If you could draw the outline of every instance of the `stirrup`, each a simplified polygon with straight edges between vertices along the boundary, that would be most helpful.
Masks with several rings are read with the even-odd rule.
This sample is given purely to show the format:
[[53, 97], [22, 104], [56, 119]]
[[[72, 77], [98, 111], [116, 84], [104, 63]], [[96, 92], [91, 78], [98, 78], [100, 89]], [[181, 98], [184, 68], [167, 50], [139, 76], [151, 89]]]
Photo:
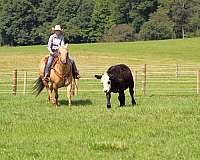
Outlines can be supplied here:
[[47, 76], [45, 76], [45, 78], [44, 76], [42, 80], [48, 83], [50, 80], [51, 79]]

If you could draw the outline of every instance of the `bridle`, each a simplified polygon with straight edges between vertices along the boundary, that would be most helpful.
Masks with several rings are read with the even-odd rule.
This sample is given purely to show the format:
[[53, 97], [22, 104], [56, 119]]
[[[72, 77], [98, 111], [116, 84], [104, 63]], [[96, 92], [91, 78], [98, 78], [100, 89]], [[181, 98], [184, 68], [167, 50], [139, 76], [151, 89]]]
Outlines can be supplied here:
[[[69, 70], [66, 74], [61, 74], [57, 71], [56, 70], [54, 67], [52, 68], [57, 76], [63, 80], [65, 82], [68, 76], [69, 77], [71, 73], [71, 67], [66, 58], [66, 62], [65, 63], [61, 60], [61, 56], [59, 56], [59, 60], [56, 62], [59, 63], [66, 66], [67, 65], [69, 65], [70, 69]], [[60, 62], [58, 62], [58, 61], [59, 61]]]
[[59, 58], [59, 62], [64, 65], [68, 64], [67, 63], [67, 58], [64, 63], [61, 59], [61, 55]]

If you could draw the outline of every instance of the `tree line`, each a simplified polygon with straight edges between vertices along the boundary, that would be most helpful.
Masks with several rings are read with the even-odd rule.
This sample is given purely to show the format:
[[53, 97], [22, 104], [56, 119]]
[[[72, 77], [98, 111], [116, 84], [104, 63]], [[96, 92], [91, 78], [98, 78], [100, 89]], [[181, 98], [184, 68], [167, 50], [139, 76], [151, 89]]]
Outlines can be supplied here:
[[99, 42], [118, 41], [152, 40], [191, 37], [200, 36], [200, 0], [52, 0], [0, 0], [0, 45], [23, 45], [46, 44], [51, 33], [51, 29], [55, 24], [60, 24], [64, 30], [63, 32], [66, 40], [71, 43]]

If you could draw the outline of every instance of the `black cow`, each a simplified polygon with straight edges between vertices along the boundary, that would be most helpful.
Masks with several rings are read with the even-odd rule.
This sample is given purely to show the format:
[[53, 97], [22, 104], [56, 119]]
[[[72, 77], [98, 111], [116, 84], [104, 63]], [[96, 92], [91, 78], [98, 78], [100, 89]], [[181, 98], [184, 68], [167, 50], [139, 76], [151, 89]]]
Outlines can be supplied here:
[[102, 75], [96, 75], [94, 76], [98, 79], [101, 79], [101, 83], [103, 84], [103, 90], [106, 94], [107, 100], [107, 107], [108, 109], [111, 108], [110, 100], [111, 96], [111, 92], [116, 93], [118, 92], [119, 94], [118, 99], [120, 103], [120, 106], [124, 106], [125, 104], [125, 98], [124, 89], [125, 91], [128, 87], [129, 88], [129, 92], [131, 96], [132, 100], [132, 105], [135, 105], [136, 103], [133, 96], [134, 92], [133, 90], [134, 86], [134, 82], [133, 77], [131, 71], [128, 66], [127, 66], [123, 64], [119, 64], [119, 65], [112, 66]]

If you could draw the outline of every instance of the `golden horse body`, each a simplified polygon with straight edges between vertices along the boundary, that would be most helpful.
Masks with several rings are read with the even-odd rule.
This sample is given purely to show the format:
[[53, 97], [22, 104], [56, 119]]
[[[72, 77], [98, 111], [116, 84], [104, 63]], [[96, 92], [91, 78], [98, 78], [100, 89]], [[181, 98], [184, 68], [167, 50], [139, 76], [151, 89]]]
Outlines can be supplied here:
[[50, 72], [49, 83], [46, 83], [46, 82], [42, 80], [44, 76], [45, 61], [46, 57], [42, 58], [42, 59], [39, 66], [39, 78], [37, 79], [33, 88], [36, 94], [37, 97], [43, 89], [45, 87], [46, 87], [48, 94], [48, 99], [49, 101], [57, 106], [59, 105], [58, 100], [58, 88], [65, 87], [66, 87], [67, 96], [68, 100], [68, 105], [71, 106], [71, 103], [72, 95], [74, 95], [75, 83], [75, 82], [72, 75], [72, 67], [69, 60], [68, 50], [68, 46], [66, 45], [58, 48], [59, 53], [60, 53], [57, 60], [56, 59], [55, 65], [52, 66], [50, 70]]

